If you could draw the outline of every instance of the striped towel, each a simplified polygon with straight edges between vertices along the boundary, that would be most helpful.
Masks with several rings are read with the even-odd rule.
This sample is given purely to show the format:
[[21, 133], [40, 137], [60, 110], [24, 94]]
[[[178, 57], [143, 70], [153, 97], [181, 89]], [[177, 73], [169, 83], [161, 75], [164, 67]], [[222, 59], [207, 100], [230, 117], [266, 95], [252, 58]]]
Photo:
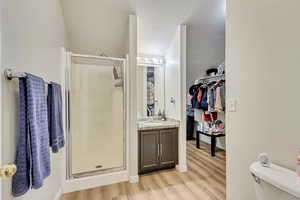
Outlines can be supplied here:
[[19, 83], [19, 131], [15, 163], [18, 169], [16, 174], [13, 176], [12, 191], [13, 197], [21, 196], [27, 192], [30, 188], [37, 189], [43, 186], [44, 179], [50, 175], [50, 162], [49, 139], [47, 108], [47, 104], [45, 92], [45, 82], [40, 78], [31, 74], [27, 74], [26, 78], [20, 78]]

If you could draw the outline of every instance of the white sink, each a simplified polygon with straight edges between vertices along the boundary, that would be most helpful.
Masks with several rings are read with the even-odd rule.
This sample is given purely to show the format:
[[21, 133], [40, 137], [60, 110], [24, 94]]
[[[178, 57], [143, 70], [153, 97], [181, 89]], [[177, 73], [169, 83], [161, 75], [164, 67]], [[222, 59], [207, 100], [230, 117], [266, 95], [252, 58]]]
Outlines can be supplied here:
[[153, 122], [149, 121], [151, 122], [144, 122], [140, 123], [141, 125], [152, 126], [160, 126], [166, 124], [163, 122]]

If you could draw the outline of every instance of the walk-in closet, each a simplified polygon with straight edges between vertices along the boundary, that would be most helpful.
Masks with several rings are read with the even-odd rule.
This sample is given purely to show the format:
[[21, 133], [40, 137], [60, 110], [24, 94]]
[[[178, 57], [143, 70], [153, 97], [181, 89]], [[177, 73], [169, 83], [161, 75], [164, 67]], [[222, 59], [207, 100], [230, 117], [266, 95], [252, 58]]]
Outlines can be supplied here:
[[226, 152], [225, 136], [226, 137], [225, 129], [226, 93], [225, 64], [223, 63], [216, 67], [212, 67], [206, 70], [205, 76], [196, 79], [192, 85], [189, 88], [187, 96], [187, 140], [196, 140], [195, 146], [196, 144], [197, 149], [201, 150], [201, 143], [205, 143], [210, 145], [210, 155], [215, 156], [219, 152]]

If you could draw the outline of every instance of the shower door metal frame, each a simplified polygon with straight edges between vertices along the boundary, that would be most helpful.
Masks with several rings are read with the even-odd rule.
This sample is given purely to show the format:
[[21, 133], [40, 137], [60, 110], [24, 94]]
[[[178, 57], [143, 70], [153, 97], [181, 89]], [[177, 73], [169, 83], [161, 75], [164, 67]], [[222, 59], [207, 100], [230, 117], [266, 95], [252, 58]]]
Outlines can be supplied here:
[[[127, 113], [128, 105], [127, 107], [128, 101], [128, 89], [127, 74], [128, 56], [126, 59], [122, 58], [106, 57], [89, 55], [75, 54], [71, 52], [67, 52], [66, 66], [65, 75], [65, 103], [66, 117], [65, 115], [66, 123], [66, 137], [67, 141], [66, 156], [67, 157], [66, 170], [67, 180], [75, 179], [92, 176], [100, 175], [119, 171], [128, 170], [128, 130]], [[76, 174], [72, 174], [72, 144], [71, 121], [70, 117], [71, 111], [70, 105], [71, 101], [70, 97], [71, 85], [71, 73], [72, 57], [92, 59], [99, 60], [114, 61], [118, 61], [122, 62], [122, 68], [123, 96], [123, 166], [119, 167], [104, 169], [94, 170]]]

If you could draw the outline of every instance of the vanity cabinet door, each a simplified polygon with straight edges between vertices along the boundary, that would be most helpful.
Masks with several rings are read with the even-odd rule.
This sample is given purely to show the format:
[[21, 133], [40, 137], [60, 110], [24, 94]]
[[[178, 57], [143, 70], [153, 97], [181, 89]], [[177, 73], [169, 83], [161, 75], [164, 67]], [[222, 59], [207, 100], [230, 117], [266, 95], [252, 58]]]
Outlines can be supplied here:
[[153, 171], [159, 168], [159, 134], [160, 136], [159, 131], [153, 130], [149, 131], [141, 131], [139, 135], [139, 160], [140, 158], [139, 165], [139, 173], [143, 173]]
[[160, 168], [168, 168], [173, 167], [177, 164], [178, 160], [178, 133], [177, 129], [166, 129], [164, 130], [160, 130]]

